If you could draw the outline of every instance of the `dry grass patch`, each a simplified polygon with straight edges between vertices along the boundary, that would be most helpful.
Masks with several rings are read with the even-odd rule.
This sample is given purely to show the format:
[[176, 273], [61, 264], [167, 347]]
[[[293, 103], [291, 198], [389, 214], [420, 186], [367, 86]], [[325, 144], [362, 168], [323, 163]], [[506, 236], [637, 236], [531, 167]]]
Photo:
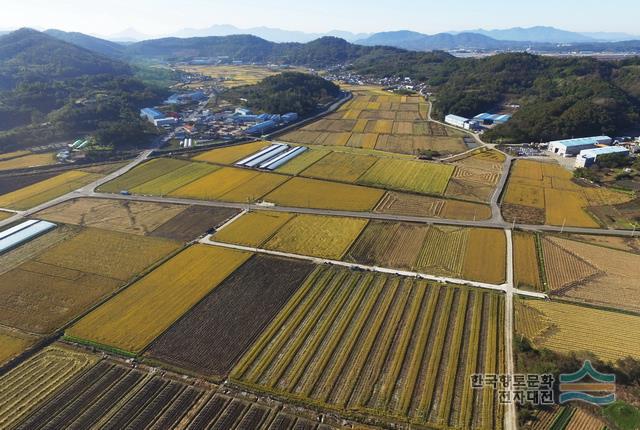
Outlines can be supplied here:
[[288, 181], [263, 198], [266, 202], [272, 202], [281, 206], [325, 209], [342, 210], [367, 211], [373, 208], [384, 194], [383, 190], [346, 184], [335, 183], [319, 180], [297, 177]]
[[185, 210], [185, 206], [159, 203], [113, 200], [88, 198], [81, 198], [68, 201], [36, 213], [38, 218], [55, 222], [91, 227], [143, 235], [149, 234], [158, 227], [171, 219]]
[[367, 224], [367, 220], [362, 219], [308, 215], [297, 216], [285, 225], [265, 244], [265, 248], [291, 253], [338, 260], [343, 256]]
[[254, 247], [259, 247], [284, 225], [296, 215], [283, 212], [277, 212], [259, 211], [247, 213], [223, 229], [216, 232], [213, 236], [213, 240], [222, 242]]
[[67, 336], [80, 339], [134, 353], [139, 353], [152, 341], [249, 258], [252, 254], [239, 251], [202, 245], [195, 245], [182, 252], [85, 317], [67, 331]]

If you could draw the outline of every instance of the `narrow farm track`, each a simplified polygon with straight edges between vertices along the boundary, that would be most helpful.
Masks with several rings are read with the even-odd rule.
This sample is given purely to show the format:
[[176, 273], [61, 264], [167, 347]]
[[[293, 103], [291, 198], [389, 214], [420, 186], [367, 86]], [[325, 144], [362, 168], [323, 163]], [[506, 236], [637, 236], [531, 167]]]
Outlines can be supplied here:
[[[342, 261], [284, 252], [270, 250], [240, 245], [231, 244], [213, 241], [210, 234], [199, 240], [199, 243], [207, 245], [215, 246], [255, 253], [264, 254], [309, 261], [319, 265], [326, 264], [354, 269], [383, 273], [423, 279], [441, 283], [470, 286], [474, 287], [503, 292], [507, 292], [509, 288], [506, 284], [498, 285], [479, 282], [462, 279], [437, 276], [422, 273], [376, 266], [370, 266]], [[546, 294], [523, 290], [513, 289], [513, 292], [519, 295], [536, 298], [547, 298]]]
[[[514, 325], [513, 327], [514, 313], [513, 303], [514, 301], [514, 293], [518, 291], [514, 287], [514, 273], [513, 250], [513, 239], [511, 230], [505, 229], [505, 233], [507, 240], [507, 287], [505, 301], [504, 319], [505, 325], [504, 329], [505, 361], [505, 371], [507, 375], [515, 375], [513, 343]], [[504, 426], [505, 430], [517, 430], [517, 416], [515, 403], [512, 402], [505, 405]]]

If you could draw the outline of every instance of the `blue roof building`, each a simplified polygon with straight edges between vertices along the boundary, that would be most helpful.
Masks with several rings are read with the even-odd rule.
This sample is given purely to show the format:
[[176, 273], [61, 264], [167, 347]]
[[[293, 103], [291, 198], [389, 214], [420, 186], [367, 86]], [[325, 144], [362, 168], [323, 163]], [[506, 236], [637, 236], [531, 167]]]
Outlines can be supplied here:
[[164, 114], [155, 109], [151, 108], [145, 108], [140, 110], [140, 116], [152, 122], [157, 119], [164, 118], [165, 116]]

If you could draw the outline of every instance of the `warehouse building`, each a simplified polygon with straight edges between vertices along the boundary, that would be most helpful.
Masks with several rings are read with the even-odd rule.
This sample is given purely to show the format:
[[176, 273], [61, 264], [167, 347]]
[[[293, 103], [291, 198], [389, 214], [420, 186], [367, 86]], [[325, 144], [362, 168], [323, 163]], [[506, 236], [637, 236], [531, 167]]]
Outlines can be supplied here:
[[502, 124], [507, 122], [511, 119], [511, 115], [505, 114], [497, 114], [483, 113], [476, 116], [472, 119], [489, 125], [492, 124]]
[[146, 118], [148, 121], [153, 122], [157, 119], [163, 118], [165, 115], [157, 110], [152, 108], [145, 108], [140, 110], [140, 115], [142, 118]]
[[445, 123], [461, 128], [468, 130], [475, 130], [480, 128], [479, 122], [475, 120], [471, 120], [467, 118], [451, 114], [450, 114], [445, 117]]
[[622, 154], [629, 157], [630, 152], [627, 148], [619, 146], [607, 146], [604, 147], [582, 150], [577, 157], [576, 160], [575, 166], [579, 168], [582, 167], [588, 167], [596, 163], [599, 156], [607, 155], [612, 154]]
[[553, 153], [567, 157], [572, 156], [576, 156], [583, 150], [594, 148], [599, 145], [609, 145], [612, 143], [612, 139], [607, 136], [596, 136], [592, 137], [586, 137], [582, 138], [561, 140], [549, 142], [548, 146], [548, 150]]

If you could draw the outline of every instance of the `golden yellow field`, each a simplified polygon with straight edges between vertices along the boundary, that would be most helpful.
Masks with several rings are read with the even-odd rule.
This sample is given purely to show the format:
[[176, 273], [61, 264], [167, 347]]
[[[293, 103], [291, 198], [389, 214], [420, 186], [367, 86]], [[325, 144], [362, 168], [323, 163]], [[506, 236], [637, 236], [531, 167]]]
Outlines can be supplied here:
[[4, 364], [9, 360], [17, 356], [23, 352], [37, 341], [36, 337], [18, 333], [0, 328], [0, 365]]
[[295, 177], [265, 196], [264, 200], [281, 206], [339, 210], [366, 211], [373, 209], [384, 194], [383, 190], [353, 185], [336, 183], [306, 178]]
[[352, 183], [357, 181], [371, 166], [375, 164], [378, 158], [368, 155], [362, 155], [337, 152], [332, 152], [302, 172], [301, 175], [312, 178], [332, 180]]
[[152, 341], [249, 258], [252, 254], [233, 250], [203, 245], [195, 245], [182, 252], [85, 317], [67, 331], [67, 336], [107, 346], [132, 353], [139, 353]]
[[305, 69], [299, 68], [280, 68], [264, 66], [242, 65], [238, 66], [226, 65], [205, 65], [197, 66], [184, 66], [180, 68], [186, 72], [197, 73], [217, 79], [223, 80], [223, 86], [226, 88], [233, 88], [238, 86], [255, 84], [267, 77], [279, 74], [286, 71], [305, 71]]
[[[624, 203], [633, 199], [633, 195], [604, 188], [594, 188], [584, 187], [572, 181], [572, 174], [561, 166], [556, 164], [525, 160], [518, 160], [512, 168], [503, 203], [519, 208], [519, 212], [526, 212], [528, 208], [544, 209], [545, 224], [560, 226], [562, 225], [591, 228], [599, 227], [598, 222], [591, 216], [587, 210], [590, 206], [607, 205]], [[512, 215], [505, 214], [507, 221], [512, 221]]]
[[19, 150], [17, 151], [16, 151], [5, 153], [0, 154], [0, 160], [5, 160], [11, 158], [15, 158], [31, 154], [31, 152], [26, 150]]
[[427, 194], [443, 194], [446, 188], [454, 168], [448, 165], [416, 161], [409, 161], [390, 158], [381, 158], [357, 181], [362, 184], [393, 188], [394, 189]]
[[188, 198], [206, 200], [214, 200], [218, 199], [223, 195], [231, 191], [235, 188], [249, 181], [258, 176], [260, 172], [251, 170], [228, 167], [224, 167], [214, 172], [173, 191], [169, 195], [175, 197]]
[[16, 158], [5, 160], [0, 159], [0, 171], [19, 169], [49, 165], [57, 163], [56, 158], [54, 153], [41, 153], [39, 154], [23, 155]]
[[220, 199], [224, 201], [246, 203], [255, 202], [259, 200], [264, 196], [278, 187], [290, 179], [290, 177], [288, 176], [271, 173], [260, 172], [257, 176], [242, 184], [230, 191], [222, 195]]
[[0, 211], [0, 221], [11, 217], [12, 215], [13, 217], [13, 213], [4, 211]]
[[517, 288], [527, 288], [542, 291], [544, 290], [540, 277], [540, 271], [534, 234], [517, 231], [513, 232], [514, 262], [514, 283]]
[[343, 256], [367, 224], [367, 220], [361, 219], [300, 214], [277, 231], [273, 237], [265, 244], [265, 248], [285, 252], [319, 257], [338, 260]]
[[354, 98], [343, 105], [336, 111], [319, 120], [284, 135], [283, 140], [296, 143], [337, 146], [345, 146], [378, 150], [388, 152], [417, 155], [422, 150], [430, 149], [445, 153], [459, 153], [467, 149], [461, 134], [439, 124], [428, 121], [428, 106], [425, 100], [419, 96], [408, 97], [392, 94], [381, 89], [360, 87], [354, 90]]
[[[591, 351], [603, 360], [615, 360], [629, 356], [640, 359], [640, 345], [637, 335], [640, 331], [640, 317], [631, 315], [550, 301], [532, 300], [518, 300], [516, 304], [516, 332], [529, 338], [538, 348], [547, 348], [561, 352], [570, 352]], [[541, 330], [541, 324], [545, 324], [546, 328]], [[527, 307], [535, 311], [527, 311]]]
[[221, 148], [216, 148], [206, 152], [198, 154], [192, 159], [199, 161], [203, 161], [222, 164], [232, 164], [269, 146], [270, 142], [259, 141], [239, 145], [235, 145]]
[[295, 215], [283, 212], [277, 212], [259, 211], [247, 213], [223, 229], [216, 232], [213, 237], [213, 240], [223, 242], [255, 247], [259, 247]]
[[463, 278], [468, 279], [495, 284], [500, 284], [506, 281], [506, 238], [503, 230], [493, 229], [488, 229], [474, 228], [470, 230], [464, 261], [463, 272]]
[[330, 153], [330, 151], [318, 148], [311, 148], [306, 151], [292, 160], [279, 167], [276, 172], [284, 174], [294, 175], [298, 174]]
[[79, 171], [68, 171], [52, 178], [37, 183], [7, 194], [0, 196], [0, 207], [21, 210], [29, 209], [73, 191], [98, 179], [102, 175], [95, 174], [91, 174]]

